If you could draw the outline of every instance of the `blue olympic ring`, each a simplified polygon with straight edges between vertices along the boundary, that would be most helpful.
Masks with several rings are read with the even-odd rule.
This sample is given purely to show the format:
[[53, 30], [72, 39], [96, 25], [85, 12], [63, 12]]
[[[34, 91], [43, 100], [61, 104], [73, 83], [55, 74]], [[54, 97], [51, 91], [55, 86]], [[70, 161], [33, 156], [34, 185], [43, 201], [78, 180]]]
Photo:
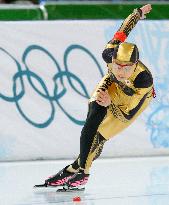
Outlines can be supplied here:
[[[49, 94], [46, 86], [40, 77], [34, 73], [30, 71], [21, 71], [15, 74], [13, 80], [14, 78], [14, 83], [13, 88], [14, 98], [16, 95], [16, 90], [17, 88], [16, 83], [17, 79], [23, 77], [24, 75], [28, 77], [29, 80], [30, 76], [36, 79], [42, 87], [46, 94], [45, 98], [46, 96], [46, 99], [48, 95], [48, 99], [50, 103], [52, 109], [51, 114], [51, 115], [47, 121], [43, 123], [35, 123], [26, 116], [22, 110], [19, 104], [19, 100], [15, 100], [16, 106], [18, 109], [23, 118], [27, 120], [28, 122], [36, 127], [43, 128], [43, 127], [47, 127], [51, 122], [53, 120], [55, 111], [53, 103], [49, 96]], [[37, 91], [37, 89], [34, 90]]]
[[[20, 78], [20, 82], [22, 87], [22, 89], [19, 94], [14, 97], [14, 96], [9, 97], [4, 95], [0, 93], [0, 98], [1, 98], [6, 101], [11, 102], [15, 102], [15, 101], [20, 99], [20, 97], [21, 99], [24, 93], [24, 86], [22, 78]], [[10, 54], [4, 49], [2, 48], [0, 48], [0, 51], [2, 51], [13, 60], [17, 67], [18, 72], [21, 72], [21, 67], [18, 61]]]
[[[84, 47], [80, 45], [72, 45], [67, 48], [64, 54], [64, 69], [62, 70], [55, 58], [48, 50], [38, 45], [29, 45], [25, 50], [22, 57], [22, 61], [26, 70], [22, 70], [19, 62], [8, 52], [4, 49], [0, 47], [0, 51], [4, 52], [7, 56], [11, 58], [16, 65], [17, 71], [13, 77], [13, 96], [10, 97], [0, 93], [0, 98], [6, 101], [15, 103], [17, 109], [21, 115], [27, 122], [36, 127], [40, 128], [44, 128], [48, 126], [53, 120], [55, 115], [54, 101], [58, 106], [69, 119], [73, 122], [78, 125], [83, 125], [85, 121], [83, 120], [77, 119], [71, 115], [66, 110], [60, 102], [60, 99], [68, 92], [64, 84], [64, 79], [66, 78], [69, 84], [73, 90], [81, 96], [88, 99], [90, 97], [86, 88], [86, 87], [80, 78], [71, 72], [69, 71], [67, 61], [69, 54], [75, 49], [81, 50], [87, 54], [93, 61], [96, 65], [102, 78], [103, 74], [102, 69], [94, 55], [90, 51]], [[26, 77], [29, 83], [36, 93], [47, 100], [48, 100], [51, 107], [51, 112], [48, 118], [45, 122], [37, 123], [30, 119], [24, 112], [19, 102], [25, 94], [24, 77]], [[27, 62], [27, 59], [31, 52], [37, 50], [45, 54], [54, 64], [56, 68], [56, 73], [53, 77], [54, 90], [52, 95], [50, 95], [47, 87], [43, 79], [31, 70], [30, 69]], [[75, 81], [82, 88], [80, 92], [74, 84]], [[59, 91], [58, 86], [58, 81], [62, 87], [62, 91]], [[20, 82], [21, 89], [19, 93], [18, 89], [18, 82]], [[40, 88], [36, 86], [38, 82], [39, 86], [40, 84]]]

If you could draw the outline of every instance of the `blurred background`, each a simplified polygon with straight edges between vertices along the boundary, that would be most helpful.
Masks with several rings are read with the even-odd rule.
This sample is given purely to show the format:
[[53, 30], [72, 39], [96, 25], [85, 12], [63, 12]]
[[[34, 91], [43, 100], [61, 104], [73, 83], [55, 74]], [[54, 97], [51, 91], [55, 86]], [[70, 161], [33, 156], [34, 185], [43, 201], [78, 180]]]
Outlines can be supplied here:
[[[102, 0], [88, 0], [90, 1], [82, 0], [69, 0], [71, 1], [65, 0], [46, 0], [46, 2], [54, 2], [52, 3], [59, 2], [67, 2], [65, 3], [74, 2], [89, 2], [87, 3], [92, 2], [107, 2], [111, 3], [112, 1], [112, 3], [116, 2], [120, 3], [123, 2], [127, 3], [125, 2], [134, 2], [132, 3], [141, 2], [166, 2], [169, 0], [149, 0], [151, 1], [145, 0], [140, 1], [132, 0], [104, 0], [106, 1]], [[37, 4], [42, 1], [44, 0], [1, 0], [0, 2], [3, 3], [18, 3], [23, 4], [30, 3]]]
[[[2, 10], [0, 14], [0, 20], [42, 20], [68, 19], [120, 19], [126, 17], [126, 12], [130, 11], [137, 6], [142, 4], [151, 3], [153, 6], [154, 4], [152, 13], [149, 15], [149, 19], [166, 19], [169, 17], [168, 6], [169, 0], [150, 0], [152, 1], [144, 0], [140, 1], [130, 0], [92, 0], [88, 1], [82, 0], [69, 0], [71, 1], [65, 0], [0, 0], [0, 5], [1, 3], [0, 9]], [[26, 15], [20, 15], [19, 13], [21, 9], [21, 13]], [[10, 15], [8, 11], [9, 6], [10, 8]], [[112, 12], [113, 8], [116, 12]], [[14, 12], [12, 9], [13, 6]], [[41, 5], [41, 7], [38, 6]]]
[[[140, 20], [129, 36], [128, 41], [136, 43], [140, 50], [140, 57], [143, 61], [151, 70], [153, 74], [157, 98], [135, 124], [105, 146], [106, 147], [102, 157], [151, 156], [161, 156], [169, 154], [169, 120], [168, 115], [169, 107], [168, 84], [165, 83], [169, 81], [168, 75], [169, 41], [169, 30], [168, 24], [169, 14], [169, 1], [132, 1], [118, 0], [95, 1], [35, 0], [0, 0], [0, 34], [1, 38], [0, 47], [0, 141], [0, 161], [9, 161], [46, 159], [71, 159], [76, 157], [79, 152], [79, 136], [86, 117], [88, 99], [94, 88], [106, 71], [106, 66], [101, 56], [102, 50], [107, 42], [110, 40], [121, 24], [123, 20], [136, 8], [143, 6], [144, 4], [151, 3], [153, 9], [147, 16], [147, 20]], [[137, 130], [142, 130], [138, 134]]]

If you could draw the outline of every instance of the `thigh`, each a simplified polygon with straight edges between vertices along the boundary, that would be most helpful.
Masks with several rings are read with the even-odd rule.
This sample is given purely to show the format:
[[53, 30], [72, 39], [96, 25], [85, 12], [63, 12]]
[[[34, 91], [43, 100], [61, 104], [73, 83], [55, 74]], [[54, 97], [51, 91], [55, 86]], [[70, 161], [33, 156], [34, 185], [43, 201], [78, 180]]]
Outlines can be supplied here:
[[[106, 116], [100, 125], [98, 129], [98, 130], [103, 137], [107, 140], [113, 137], [122, 131], [133, 123], [136, 119], [147, 107], [150, 103], [152, 99], [152, 97], [148, 98], [147, 98], [143, 104], [134, 117], [130, 120], [122, 120], [122, 118], [118, 117], [118, 112], [117, 114], [115, 113], [113, 114], [111, 110], [109, 108]], [[115, 115], [116, 114], [116, 117]]]
[[126, 122], [124, 122], [120, 120], [112, 114], [110, 110], [108, 110], [107, 115], [103, 121], [100, 125], [98, 129], [98, 132], [107, 140], [113, 137], [122, 131], [132, 123], [130, 121]]

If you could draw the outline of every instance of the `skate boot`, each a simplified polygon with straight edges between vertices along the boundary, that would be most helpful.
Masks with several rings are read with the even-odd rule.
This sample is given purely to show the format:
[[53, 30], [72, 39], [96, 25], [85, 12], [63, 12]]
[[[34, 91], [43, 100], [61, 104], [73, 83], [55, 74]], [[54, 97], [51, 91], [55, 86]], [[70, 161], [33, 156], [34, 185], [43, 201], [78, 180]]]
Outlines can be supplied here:
[[85, 174], [83, 170], [78, 171], [80, 172], [75, 173], [72, 177], [68, 179], [68, 181], [63, 184], [63, 189], [59, 189], [58, 191], [84, 191], [85, 189], [85, 184], [87, 183], [89, 176], [89, 174]]
[[42, 187], [54, 187], [63, 186], [63, 184], [67, 182], [70, 178], [74, 176], [75, 173], [68, 172], [66, 169], [67, 169], [69, 165], [68, 165], [56, 174], [50, 177], [46, 180], [45, 179], [45, 183], [40, 185], [36, 185], [34, 186], [35, 188]]

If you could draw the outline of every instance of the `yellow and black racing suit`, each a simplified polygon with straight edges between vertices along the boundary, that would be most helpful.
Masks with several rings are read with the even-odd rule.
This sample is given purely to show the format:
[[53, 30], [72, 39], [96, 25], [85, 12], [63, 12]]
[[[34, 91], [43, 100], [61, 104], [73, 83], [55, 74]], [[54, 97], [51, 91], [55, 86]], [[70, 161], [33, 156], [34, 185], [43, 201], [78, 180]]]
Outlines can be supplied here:
[[[88, 171], [92, 163], [100, 154], [102, 150], [103, 146], [105, 142], [119, 133], [131, 124], [143, 111], [148, 105], [152, 99], [154, 91], [153, 86], [153, 79], [151, 73], [147, 67], [140, 61], [138, 61], [134, 72], [130, 78], [124, 83], [121, 82], [115, 79], [108, 73], [104, 76], [96, 87], [89, 101], [89, 108], [87, 118], [84, 126], [81, 132], [80, 145], [80, 154], [72, 165], [73, 169], [78, 169], [80, 165], [80, 167]], [[104, 60], [107, 64], [108, 69], [111, 69], [112, 64], [112, 60], [114, 48], [124, 41], [131, 31], [135, 26], [140, 18], [142, 14], [140, 9], [135, 9], [133, 13], [128, 16], [124, 21], [119, 29], [114, 36], [112, 40], [108, 42], [102, 54]], [[107, 90], [111, 98], [111, 105], [107, 107], [100, 106], [95, 100], [99, 89]]]

